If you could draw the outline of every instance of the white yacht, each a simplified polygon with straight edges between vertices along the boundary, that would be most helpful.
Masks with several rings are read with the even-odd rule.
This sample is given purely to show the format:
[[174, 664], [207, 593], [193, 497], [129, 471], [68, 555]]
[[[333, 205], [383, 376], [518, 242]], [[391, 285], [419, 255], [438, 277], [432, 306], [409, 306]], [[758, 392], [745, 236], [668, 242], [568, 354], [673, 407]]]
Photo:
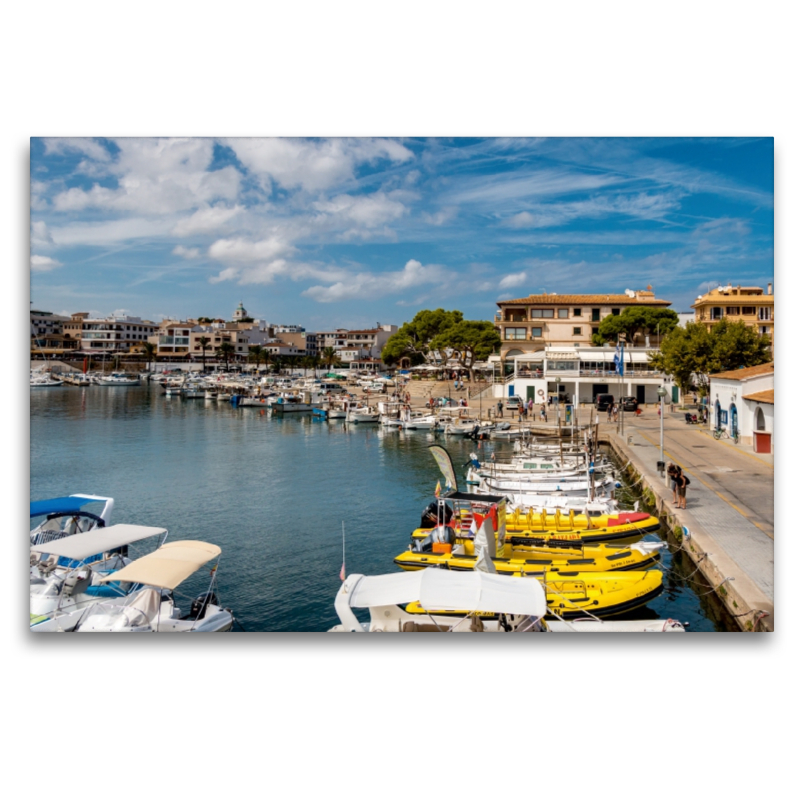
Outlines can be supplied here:
[[98, 376], [97, 381], [98, 385], [107, 386], [135, 386], [140, 385], [140, 380], [138, 376], [132, 376], [122, 372], [113, 372], [109, 375]]
[[[328, 632], [345, 633], [397, 632], [486, 633], [568, 632], [605, 633], [638, 632], [671, 633], [685, 632], [684, 625], [674, 620], [655, 620], [607, 621], [591, 617], [575, 620], [545, 619], [552, 611], [548, 608], [544, 589], [538, 580], [505, 576], [479, 571], [459, 572], [430, 568], [415, 571], [372, 576], [353, 574], [347, 577], [336, 595], [335, 610], [341, 622]], [[401, 606], [416, 602], [429, 613], [408, 613]], [[369, 609], [369, 622], [360, 622], [352, 609]]]

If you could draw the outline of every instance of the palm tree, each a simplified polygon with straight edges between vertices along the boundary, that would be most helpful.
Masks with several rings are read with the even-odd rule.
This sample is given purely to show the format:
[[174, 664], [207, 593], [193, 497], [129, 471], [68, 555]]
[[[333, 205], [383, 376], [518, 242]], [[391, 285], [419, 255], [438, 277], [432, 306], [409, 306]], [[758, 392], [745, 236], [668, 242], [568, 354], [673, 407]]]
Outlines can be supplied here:
[[329, 370], [338, 363], [339, 359], [337, 351], [332, 347], [327, 347], [322, 350], [321, 359], [322, 361]]
[[284, 364], [284, 357], [277, 353], [273, 358], [273, 362], [277, 374], [280, 374], [282, 368]]
[[150, 371], [150, 362], [154, 360], [156, 355], [157, 349], [156, 345], [148, 341], [142, 342], [142, 349], [147, 361], [147, 370]]
[[222, 342], [216, 353], [217, 358], [223, 358], [225, 362], [226, 372], [229, 372], [229, 360], [231, 356], [235, 354], [235, 347], [229, 342]]
[[248, 348], [250, 353], [249, 358], [252, 362], [254, 360], [256, 364], [256, 370], [257, 372], [262, 357], [267, 353], [262, 346], [258, 345], [253, 345]]
[[314, 375], [316, 379], [317, 376], [317, 371], [321, 363], [321, 359], [319, 355], [313, 355], [309, 356], [311, 366], [314, 370]]
[[203, 372], [207, 371], [206, 370], [206, 351], [210, 343], [210, 339], [206, 336], [202, 336], [198, 338], [197, 342], [201, 348], [202, 354]]

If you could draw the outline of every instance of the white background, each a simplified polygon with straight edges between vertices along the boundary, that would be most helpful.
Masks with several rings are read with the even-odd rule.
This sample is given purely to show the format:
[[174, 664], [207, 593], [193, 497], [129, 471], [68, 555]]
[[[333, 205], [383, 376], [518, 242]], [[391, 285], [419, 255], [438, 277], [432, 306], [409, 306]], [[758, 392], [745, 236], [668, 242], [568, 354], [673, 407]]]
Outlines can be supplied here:
[[[4, 8], [2, 181], [5, 269], [11, 280], [3, 301], [14, 322], [13, 369], [4, 384], [6, 448], [2, 469], [8, 486], [5, 561], [15, 578], [3, 632], [3, 753], [7, 796], [53, 792], [58, 796], [176, 797], [239, 793], [284, 797], [365, 793], [371, 796], [570, 796], [583, 791], [602, 797], [773, 796], [796, 740], [797, 649], [792, 601], [798, 518], [789, 501], [797, 444], [792, 415], [779, 412], [776, 567], [778, 633], [770, 636], [722, 635], [617, 638], [507, 637], [363, 638], [265, 635], [191, 639], [30, 637], [25, 622], [24, 538], [29, 469], [27, 368], [29, 136], [58, 135], [610, 135], [775, 136], [776, 296], [788, 319], [797, 288], [798, 234], [797, 20], [790, 4], [768, 3], [479, 3], [469, 2], [161, 3], [41, 2]], [[782, 403], [796, 395], [797, 377], [781, 372], [777, 388]], [[792, 341], [778, 312], [779, 342]]]

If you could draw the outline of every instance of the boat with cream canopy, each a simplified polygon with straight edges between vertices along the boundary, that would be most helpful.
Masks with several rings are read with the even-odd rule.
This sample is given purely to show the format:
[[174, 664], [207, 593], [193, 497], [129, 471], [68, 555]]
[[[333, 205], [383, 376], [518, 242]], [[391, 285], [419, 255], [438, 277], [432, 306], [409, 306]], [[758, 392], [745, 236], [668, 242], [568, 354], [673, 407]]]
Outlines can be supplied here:
[[101, 579], [101, 583], [117, 582], [141, 587], [124, 597], [105, 599], [85, 608], [56, 614], [31, 629], [37, 632], [125, 632], [131, 633], [208, 632], [225, 632], [232, 628], [234, 620], [231, 610], [220, 606], [215, 592], [217, 568], [213, 566], [208, 590], [191, 601], [190, 610], [185, 614], [177, 604], [174, 593], [180, 585], [213, 559], [219, 559], [222, 550], [216, 545], [199, 541], [184, 540], [166, 543], [150, 554], [131, 562], [114, 574]]

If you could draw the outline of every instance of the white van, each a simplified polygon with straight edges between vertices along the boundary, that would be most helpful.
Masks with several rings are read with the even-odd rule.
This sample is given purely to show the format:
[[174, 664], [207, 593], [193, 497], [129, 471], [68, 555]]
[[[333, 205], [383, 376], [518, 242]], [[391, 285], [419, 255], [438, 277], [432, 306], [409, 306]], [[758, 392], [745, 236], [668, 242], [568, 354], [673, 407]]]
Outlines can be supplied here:
[[322, 382], [315, 387], [316, 391], [323, 393], [341, 393], [345, 391], [344, 387], [336, 383]]

